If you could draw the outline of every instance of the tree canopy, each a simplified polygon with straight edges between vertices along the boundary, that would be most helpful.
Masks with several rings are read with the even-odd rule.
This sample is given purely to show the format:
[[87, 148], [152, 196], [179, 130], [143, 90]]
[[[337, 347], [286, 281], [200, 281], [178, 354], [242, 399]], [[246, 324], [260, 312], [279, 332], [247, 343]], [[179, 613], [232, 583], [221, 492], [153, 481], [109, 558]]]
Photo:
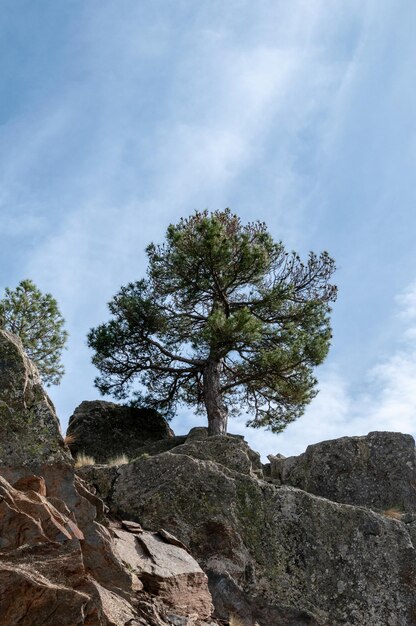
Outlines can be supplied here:
[[25, 279], [13, 290], [6, 288], [4, 297], [0, 302], [0, 326], [17, 335], [21, 339], [24, 349], [31, 360], [36, 364], [43, 382], [47, 386], [59, 384], [64, 372], [64, 368], [60, 360], [68, 335], [64, 328], [64, 320], [59, 310], [57, 302], [49, 293], [43, 294], [31, 280]]
[[[249, 416], [248, 425], [278, 432], [303, 413], [306, 405], [316, 394], [316, 381], [312, 369], [324, 361], [329, 348], [331, 333], [329, 318], [330, 302], [336, 300], [336, 287], [329, 282], [335, 269], [335, 263], [326, 252], [317, 255], [311, 252], [304, 263], [295, 252], [287, 252], [281, 242], [274, 242], [264, 223], [256, 222], [243, 225], [238, 217], [227, 210], [210, 213], [206, 211], [199, 212], [168, 227], [165, 242], [160, 245], [150, 244], [147, 249], [148, 267], [146, 278], [122, 287], [109, 304], [111, 320], [89, 331], [88, 344], [95, 352], [92, 360], [102, 374], [94, 381], [103, 394], [111, 394], [120, 399], [128, 397], [130, 391], [138, 401], [162, 410], [170, 416], [178, 403], [185, 403], [207, 413], [210, 434], [226, 433], [228, 413], [246, 411]], [[134, 383], [140, 383], [147, 391], [143, 392]]]

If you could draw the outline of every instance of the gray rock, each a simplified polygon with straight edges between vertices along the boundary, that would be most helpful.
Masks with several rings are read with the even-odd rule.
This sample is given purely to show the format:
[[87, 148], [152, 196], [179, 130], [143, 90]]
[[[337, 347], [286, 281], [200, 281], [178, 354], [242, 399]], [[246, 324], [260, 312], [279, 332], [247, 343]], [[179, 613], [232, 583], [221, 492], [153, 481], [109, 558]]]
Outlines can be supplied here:
[[130, 460], [134, 460], [135, 458], [153, 456], [157, 454], [171, 450], [177, 446], [182, 444], [186, 442], [187, 436], [185, 435], [178, 436], [174, 436], [168, 439], [164, 439], [159, 441], [151, 442], [145, 444], [137, 449], [135, 456]]
[[[154, 531], [162, 527], [173, 534], [188, 547], [208, 575], [218, 616], [227, 620], [233, 594], [237, 610], [246, 607], [240, 617], [245, 624], [255, 620], [262, 626], [275, 623], [296, 624], [388, 626], [416, 625], [416, 554], [405, 524], [362, 508], [335, 503], [289, 486], [276, 486], [227, 468], [224, 464], [183, 454], [177, 449], [119, 467], [112, 489], [110, 505], [113, 511]], [[234, 584], [243, 594], [229, 593]], [[206, 444], [204, 440], [199, 442], [201, 457]]]
[[96, 401], [84, 401], [76, 408], [69, 421], [67, 435], [70, 440], [69, 447], [74, 457], [81, 452], [93, 457], [97, 463], [106, 463], [110, 460], [125, 453], [130, 460], [141, 454], [140, 449], [146, 443], [172, 438], [174, 434], [163, 417], [156, 410], [118, 405], [113, 403], [98, 400]]
[[269, 465], [268, 470], [264, 473], [277, 483], [281, 485], [282, 479], [281, 481], [282, 467], [286, 457], [280, 454], [274, 455], [269, 454], [267, 458], [269, 459]]
[[186, 438], [188, 442], [192, 440], [203, 440], [208, 438], [208, 428], [204, 427], [193, 427], [189, 432]]
[[10, 333], [0, 329], [0, 474], [12, 484], [25, 476], [36, 475], [44, 478], [48, 487], [49, 495], [62, 495], [66, 483], [70, 491], [73, 482], [72, 459], [68, 449], [63, 442], [58, 421], [53, 404], [43, 389], [37, 369], [28, 358], [19, 339]]
[[[240, 473], [253, 475], [262, 474], [262, 466], [259, 454], [253, 451], [243, 439], [237, 438], [231, 435], [223, 435], [208, 437], [195, 438], [195, 430], [192, 429], [184, 444], [177, 446], [170, 451], [175, 454], [188, 455], [194, 458], [213, 461]], [[198, 429], [198, 431], [207, 430], [208, 429]]]
[[322, 622], [317, 622], [313, 615], [307, 612], [297, 610], [289, 607], [269, 605], [263, 598], [253, 601], [252, 597], [248, 597], [244, 592], [227, 573], [221, 575], [211, 574], [210, 579], [210, 590], [218, 613], [222, 615], [236, 616], [238, 623], [242, 626], [250, 626], [261, 623], [261, 624], [285, 626], [318, 626]]
[[280, 456], [270, 457], [272, 478], [278, 479], [282, 484], [287, 484], [334, 501], [368, 507], [380, 511], [395, 509], [405, 512], [416, 511], [416, 455], [414, 439], [409, 435], [391, 432], [371, 432], [367, 436], [355, 437], [345, 437], [308, 446], [307, 450], [301, 456], [285, 458]]

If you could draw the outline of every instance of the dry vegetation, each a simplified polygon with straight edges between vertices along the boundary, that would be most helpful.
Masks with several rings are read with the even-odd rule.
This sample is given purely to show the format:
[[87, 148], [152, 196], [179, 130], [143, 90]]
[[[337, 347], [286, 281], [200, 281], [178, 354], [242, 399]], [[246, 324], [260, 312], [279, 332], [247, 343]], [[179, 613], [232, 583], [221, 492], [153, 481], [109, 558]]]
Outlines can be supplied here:
[[75, 467], [81, 467], [89, 465], [95, 465], [95, 459], [92, 457], [87, 455], [83, 452], [81, 452], [76, 455], [75, 460]]
[[391, 507], [391, 508], [384, 511], [383, 514], [387, 517], [398, 520], [401, 520], [403, 513], [399, 508], [395, 507]]
[[126, 454], [122, 454], [118, 456], [110, 459], [109, 460], [107, 464], [110, 466], [114, 466], [128, 464], [129, 460]]
[[76, 439], [76, 435], [74, 434], [66, 434], [64, 438], [64, 443], [68, 446], [75, 442]]

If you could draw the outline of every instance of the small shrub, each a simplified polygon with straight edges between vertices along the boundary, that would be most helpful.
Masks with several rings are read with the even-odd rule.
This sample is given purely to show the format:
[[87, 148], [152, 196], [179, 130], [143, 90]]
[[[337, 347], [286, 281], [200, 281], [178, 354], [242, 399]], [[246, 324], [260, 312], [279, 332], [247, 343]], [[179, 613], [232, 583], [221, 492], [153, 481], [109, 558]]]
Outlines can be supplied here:
[[129, 460], [126, 454], [122, 454], [118, 456], [108, 460], [107, 465], [111, 466], [115, 466], [127, 464], [129, 463]]
[[95, 465], [95, 462], [96, 463], [94, 458], [85, 454], [84, 452], [79, 452], [81, 453], [78, 453], [75, 459], [75, 467], [81, 467], [89, 465]]
[[391, 508], [384, 511], [383, 510], [383, 515], [390, 518], [398, 520], [401, 520], [403, 514], [398, 507], [391, 507]]

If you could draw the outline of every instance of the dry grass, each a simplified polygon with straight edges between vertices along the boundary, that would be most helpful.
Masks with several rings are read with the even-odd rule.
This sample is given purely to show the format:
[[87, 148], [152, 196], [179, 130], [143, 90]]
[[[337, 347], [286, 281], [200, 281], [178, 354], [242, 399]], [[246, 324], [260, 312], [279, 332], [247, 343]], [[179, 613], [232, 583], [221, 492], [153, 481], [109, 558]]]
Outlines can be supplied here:
[[107, 465], [111, 466], [115, 466], [127, 464], [129, 463], [129, 459], [126, 454], [122, 454], [118, 456], [110, 459], [107, 463]]
[[81, 452], [76, 455], [75, 460], [75, 467], [82, 467], [90, 465], [95, 465], [95, 459], [92, 457], [85, 454], [84, 452]]
[[383, 510], [383, 515], [390, 518], [398, 520], [401, 520], [403, 512], [398, 508], [396, 507], [391, 507], [391, 508], [384, 511]]
[[69, 446], [76, 441], [77, 438], [75, 434], [71, 433], [72, 434], [66, 434], [64, 438], [64, 443], [68, 446]]
[[245, 626], [244, 622], [236, 615], [235, 614], [231, 614], [229, 618], [229, 626]]

